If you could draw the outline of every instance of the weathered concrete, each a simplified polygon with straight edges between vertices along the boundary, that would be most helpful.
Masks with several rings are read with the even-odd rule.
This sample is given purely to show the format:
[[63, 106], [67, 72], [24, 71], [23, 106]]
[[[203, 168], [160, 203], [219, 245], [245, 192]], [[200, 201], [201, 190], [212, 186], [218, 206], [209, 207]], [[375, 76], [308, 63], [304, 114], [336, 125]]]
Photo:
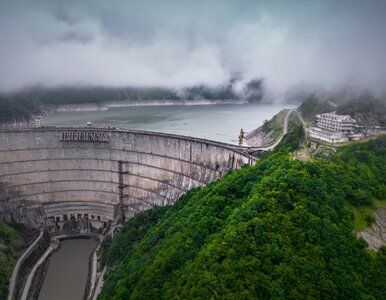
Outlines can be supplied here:
[[156, 205], [164, 205], [174, 203], [178, 196], [193, 187], [204, 185], [222, 176], [230, 170], [237, 169], [246, 164], [253, 164], [255, 159], [230, 145], [200, 139], [150, 132], [92, 128], [42, 128], [38, 129], [0, 130], [0, 218], [22, 222], [34, 227], [45, 225], [49, 228], [56, 228], [65, 221], [85, 218], [95, 223], [110, 223], [123, 218], [129, 218], [138, 212]]

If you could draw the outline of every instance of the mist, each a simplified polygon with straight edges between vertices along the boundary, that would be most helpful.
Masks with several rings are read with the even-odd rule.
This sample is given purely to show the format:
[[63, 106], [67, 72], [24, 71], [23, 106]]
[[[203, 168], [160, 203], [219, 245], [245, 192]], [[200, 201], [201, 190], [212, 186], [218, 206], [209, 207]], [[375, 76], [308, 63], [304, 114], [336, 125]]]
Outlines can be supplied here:
[[64, 0], [0, 1], [0, 91], [7, 92], [35, 86], [52, 87], [62, 86], [151, 87], [161, 87], [177, 89], [200, 85], [216, 87], [225, 85], [236, 78], [234, 89], [241, 92], [251, 80], [263, 80], [268, 94], [282, 97], [296, 89], [336, 89], [347, 85], [362, 90], [385, 92], [386, 81], [386, 1], [369, 0], [317, 1], [235, 1], [207, 0], [185, 1], [181, 0], [157, 1], [142, 0], [138, 1]]

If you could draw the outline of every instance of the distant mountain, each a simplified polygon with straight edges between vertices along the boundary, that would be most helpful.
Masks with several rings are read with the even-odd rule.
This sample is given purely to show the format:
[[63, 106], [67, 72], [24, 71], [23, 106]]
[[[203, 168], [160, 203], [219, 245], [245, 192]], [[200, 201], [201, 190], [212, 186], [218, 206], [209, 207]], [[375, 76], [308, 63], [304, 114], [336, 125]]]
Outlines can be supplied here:
[[40, 113], [49, 107], [54, 108], [60, 105], [93, 104], [99, 104], [114, 101], [126, 101], [145, 102], [151, 100], [158, 100], [162, 102], [168, 100], [178, 101], [213, 100], [221, 101], [234, 100], [246, 100], [249, 102], [258, 102], [262, 100], [263, 96], [263, 91], [262, 82], [258, 80], [252, 80], [246, 84], [244, 90], [240, 92], [236, 92], [234, 87], [236, 80], [231, 80], [227, 85], [216, 87], [210, 87], [203, 85], [185, 88], [180, 90], [174, 89], [154, 87], [143, 88], [139, 87], [125, 87], [121, 88], [101, 87], [82, 87], [32, 88], [12, 93], [4, 94], [0, 94], [0, 123], [15, 121], [20, 122], [30, 120], [32, 116]]
[[377, 98], [369, 94], [365, 94], [358, 96], [357, 95], [349, 97], [342, 95], [315, 95], [315, 94], [306, 98], [299, 107], [299, 110], [307, 121], [312, 121], [313, 117], [317, 114], [328, 112], [336, 111], [336, 114], [349, 115], [358, 121], [359, 124], [363, 124], [379, 126], [386, 126], [386, 99], [381, 97]]

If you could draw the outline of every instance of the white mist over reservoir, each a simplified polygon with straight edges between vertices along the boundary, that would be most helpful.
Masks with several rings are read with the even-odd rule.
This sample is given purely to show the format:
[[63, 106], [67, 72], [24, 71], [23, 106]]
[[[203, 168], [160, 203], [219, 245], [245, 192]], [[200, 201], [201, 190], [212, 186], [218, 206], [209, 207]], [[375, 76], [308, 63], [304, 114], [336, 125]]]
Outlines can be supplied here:
[[57, 112], [44, 118], [43, 122], [47, 126], [85, 126], [86, 122], [90, 121], [95, 125], [102, 125], [132, 129], [152, 131], [183, 135], [202, 138], [223, 142], [235, 144], [238, 142], [238, 137], [241, 127], [244, 131], [248, 132], [262, 125], [266, 119], [267, 121], [283, 109], [295, 107], [289, 104], [216, 104], [214, 105], [176, 105], [154, 106], [113, 107], [106, 110], [82, 111], [73, 111]]

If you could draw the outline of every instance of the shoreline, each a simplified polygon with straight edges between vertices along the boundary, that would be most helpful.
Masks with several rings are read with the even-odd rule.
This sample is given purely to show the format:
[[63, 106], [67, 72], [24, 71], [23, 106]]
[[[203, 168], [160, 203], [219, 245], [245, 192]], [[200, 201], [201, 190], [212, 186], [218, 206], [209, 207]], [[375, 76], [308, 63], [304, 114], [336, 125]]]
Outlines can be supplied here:
[[58, 112], [85, 111], [103, 111], [107, 110], [111, 108], [130, 107], [138, 107], [161, 106], [184, 106], [207, 105], [217, 105], [221, 104], [228, 105], [240, 105], [249, 103], [247, 100], [233, 99], [235, 100], [212, 100], [204, 99], [196, 100], [149, 100], [135, 101], [127, 100], [117, 101], [113, 101], [98, 103], [88, 103], [70, 104], [54, 106], [49, 112], [50, 113]]
[[94, 102], [86, 103], [49, 105], [43, 105], [40, 107], [41, 111], [37, 114], [30, 114], [29, 119], [15, 120], [0, 123], [0, 128], [13, 128], [34, 127], [35, 123], [37, 119], [42, 119], [58, 112], [83, 112], [102, 111], [106, 111], [112, 108], [136, 107], [179, 106], [188, 106], [211, 105], [241, 105], [248, 104], [247, 99], [236, 99], [228, 100], [218, 99], [214, 100], [202, 99], [192, 99], [190, 100], [145, 100], [135, 101], [127, 100], [109, 101], [98, 103]]
[[[0, 122], [0, 128], [14, 128], [35, 127], [36, 120], [45, 118], [56, 113], [75, 112], [84, 112], [107, 111], [110, 109], [132, 107], [156, 107], [179, 106], [203, 106], [226, 105], [239, 105], [254, 104], [245, 99], [232, 99], [228, 100], [220, 99], [192, 99], [190, 100], [144, 100], [134, 101], [128, 100], [108, 101], [99, 103], [95, 102], [89, 103], [65, 104], [51, 105], [53, 104], [46, 105], [42, 105], [40, 109], [40, 113], [31, 114], [28, 119], [16, 120], [16, 119], [6, 122]], [[255, 104], [271, 106], [272, 105], [283, 105], [286, 103], [272, 103], [260, 102]], [[291, 106], [293, 105], [287, 104]]]

